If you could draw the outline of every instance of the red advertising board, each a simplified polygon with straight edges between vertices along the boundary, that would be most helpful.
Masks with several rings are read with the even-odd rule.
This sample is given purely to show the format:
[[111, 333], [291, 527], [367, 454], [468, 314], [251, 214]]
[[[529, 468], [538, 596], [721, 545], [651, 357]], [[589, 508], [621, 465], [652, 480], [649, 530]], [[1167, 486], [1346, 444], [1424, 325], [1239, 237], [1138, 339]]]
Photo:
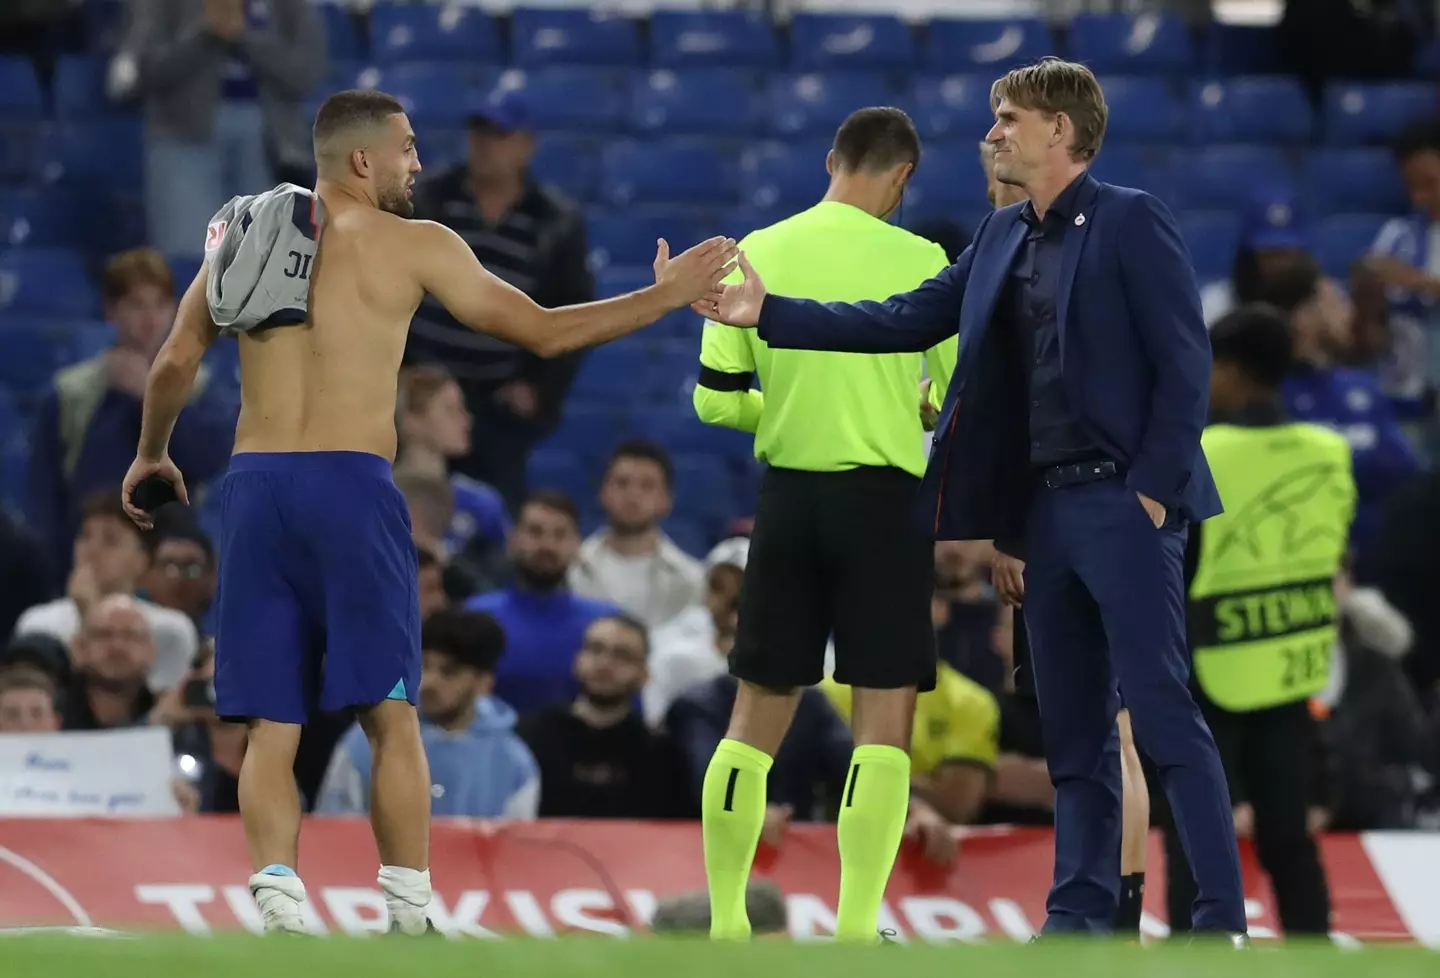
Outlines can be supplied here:
[[[436, 925], [451, 936], [496, 937], [518, 932], [544, 937], [584, 931], [620, 935], [645, 926], [658, 898], [704, 886], [699, 829], [695, 823], [572, 822], [500, 823], [452, 819], [434, 826], [432, 854]], [[176, 930], [201, 934], [259, 927], [259, 916], [244, 884], [250, 870], [239, 821], [225, 816], [170, 819], [0, 819], [0, 928], [36, 926], [93, 926], [125, 930]], [[989, 829], [964, 832], [958, 862], [944, 870], [925, 863], [916, 852], [904, 851], [887, 893], [883, 923], [903, 939], [937, 941], [1026, 938], [1041, 924], [1051, 865], [1052, 835], [1045, 829]], [[1340, 941], [1440, 941], [1430, 884], [1440, 870], [1440, 837], [1418, 833], [1327, 837], [1323, 841]], [[302, 869], [312, 926], [324, 933], [360, 933], [384, 928], [384, 905], [375, 882], [378, 861], [367, 823], [356, 819], [311, 819], [302, 833]], [[798, 939], [827, 938], [833, 931], [838, 868], [833, 827], [795, 827], [778, 850], [761, 849], [755, 871], [779, 884], [787, 895], [791, 935]], [[1245, 872], [1254, 936], [1273, 935], [1276, 922], [1269, 889], [1246, 847]], [[1146, 932], [1163, 936], [1163, 860], [1155, 839], [1148, 883]]]

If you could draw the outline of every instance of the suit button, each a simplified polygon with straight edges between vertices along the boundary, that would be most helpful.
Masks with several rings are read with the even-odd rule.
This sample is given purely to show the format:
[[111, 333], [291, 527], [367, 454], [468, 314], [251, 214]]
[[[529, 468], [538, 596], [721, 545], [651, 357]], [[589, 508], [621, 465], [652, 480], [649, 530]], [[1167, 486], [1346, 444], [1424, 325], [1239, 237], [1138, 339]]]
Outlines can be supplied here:
[[1041, 401], [1037, 399], [1032, 401], [1032, 406], [1037, 408], [1041, 406]]

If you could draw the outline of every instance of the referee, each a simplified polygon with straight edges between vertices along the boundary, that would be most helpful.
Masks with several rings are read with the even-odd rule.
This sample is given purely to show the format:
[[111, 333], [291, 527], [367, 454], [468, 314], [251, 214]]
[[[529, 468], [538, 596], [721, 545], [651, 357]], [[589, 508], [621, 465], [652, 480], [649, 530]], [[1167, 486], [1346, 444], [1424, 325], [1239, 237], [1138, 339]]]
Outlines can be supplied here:
[[[930, 616], [934, 546], [914, 520], [915, 496], [926, 461], [916, 399], [924, 365], [932, 381], [929, 397], [939, 406], [955, 365], [955, 337], [927, 352], [877, 356], [770, 349], [750, 330], [707, 322], [694, 404], [702, 421], [755, 433], [755, 456], [765, 463], [729, 671], [740, 681], [730, 725], [707, 770], [702, 796], [704, 853], [712, 907], [711, 937], [747, 940], [745, 889], [765, 814], [767, 774], [793, 717], [801, 688], [821, 682], [827, 642], [834, 635], [836, 682], [853, 687], [853, 752], [837, 826], [841, 873], [836, 939], [873, 944], [883, 895], [906, 823], [911, 789], [910, 741], [916, 694], [936, 684], [936, 653]], [[828, 301], [882, 300], [914, 288], [949, 265], [942, 248], [885, 221], [898, 206], [920, 157], [920, 138], [906, 113], [889, 107], [860, 109], [841, 124], [825, 163], [832, 180], [823, 201], [805, 212], [749, 235], [740, 243], [750, 261], [780, 293]]]

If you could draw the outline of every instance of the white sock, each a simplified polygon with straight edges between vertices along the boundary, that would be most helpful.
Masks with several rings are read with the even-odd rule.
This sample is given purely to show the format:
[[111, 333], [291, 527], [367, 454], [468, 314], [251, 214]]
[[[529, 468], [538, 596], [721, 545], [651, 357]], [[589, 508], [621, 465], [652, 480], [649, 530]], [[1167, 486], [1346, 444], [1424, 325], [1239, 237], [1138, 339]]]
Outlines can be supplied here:
[[432, 894], [430, 871], [403, 867], [382, 865], [378, 877], [378, 882], [384, 894], [392, 930], [408, 935], [421, 935], [427, 932], [428, 924], [427, 913]]
[[280, 931], [302, 933], [306, 930], [299, 906], [307, 899], [303, 882], [296, 876], [261, 872], [251, 876], [247, 884], [261, 912], [265, 931], [269, 933]]

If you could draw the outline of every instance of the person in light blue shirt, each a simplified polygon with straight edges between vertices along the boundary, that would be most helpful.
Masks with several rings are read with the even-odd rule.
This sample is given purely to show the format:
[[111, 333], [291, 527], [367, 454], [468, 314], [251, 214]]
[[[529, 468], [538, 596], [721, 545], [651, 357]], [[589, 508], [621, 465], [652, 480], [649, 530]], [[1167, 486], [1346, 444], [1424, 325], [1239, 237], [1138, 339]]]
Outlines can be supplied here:
[[575, 650], [581, 646], [587, 627], [598, 618], [621, 614], [621, 609], [607, 602], [580, 597], [569, 590], [565, 581], [580, 548], [578, 513], [573, 501], [561, 492], [541, 491], [531, 494], [522, 505], [509, 547], [514, 580], [508, 587], [469, 599], [466, 609], [491, 614], [499, 621], [508, 636], [508, 651], [496, 674], [496, 692], [522, 714], [575, 698], [579, 690], [572, 670]]
[[[492, 694], [496, 667], [506, 647], [506, 633], [492, 616], [474, 612], [441, 610], [426, 619], [422, 629], [423, 670], [418, 698], [423, 742], [430, 771], [433, 816], [530, 819], [536, 816], [540, 790], [539, 769], [531, 753], [515, 732], [515, 710]], [[369, 742], [358, 724], [347, 733], [336, 748], [315, 809], [318, 814], [362, 814], [370, 811], [371, 785], [371, 758]]]

